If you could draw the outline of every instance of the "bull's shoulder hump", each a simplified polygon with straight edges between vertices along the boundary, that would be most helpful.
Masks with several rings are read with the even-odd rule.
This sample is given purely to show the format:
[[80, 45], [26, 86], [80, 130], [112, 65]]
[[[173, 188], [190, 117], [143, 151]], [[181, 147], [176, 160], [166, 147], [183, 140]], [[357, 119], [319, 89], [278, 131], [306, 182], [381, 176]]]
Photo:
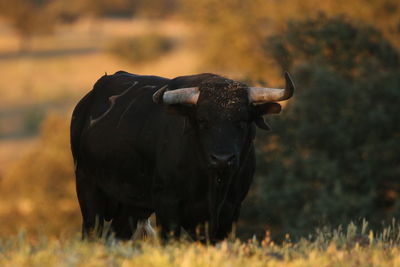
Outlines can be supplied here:
[[163, 86], [169, 83], [169, 79], [163, 78], [164, 77], [139, 75], [131, 74], [120, 71], [115, 74], [102, 76], [95, 84], [92, 90], [95, 94], [97, 100], [117, 96], [127, 95], [132, 96], [132, 93], [135, 94], [144, 90], [148, 90], [151, 95], [154, 91]]
[[117, 72], [110, 76], [117, 78], [121, 77], [130, 79], [131, 80], [140, 82], [144, 83], [148, 82], [149, 83], [155, 83], [162, 82], [166, 83], [170, 81], [170, 79], [164, 77], [153, 75], [140, 75], [131, 73], [124, 71], [117, 71]]
[[199, 86], [204, 82], [217, 77], [222, 78], [222, 77], [216, 74], [210, 73], [199, 73], [201, 74], [188, 75], [184, 76], [180, 76], [173, 78], [170, 82], [170, 87], [173, 88], [177, 88], [190, 87]]

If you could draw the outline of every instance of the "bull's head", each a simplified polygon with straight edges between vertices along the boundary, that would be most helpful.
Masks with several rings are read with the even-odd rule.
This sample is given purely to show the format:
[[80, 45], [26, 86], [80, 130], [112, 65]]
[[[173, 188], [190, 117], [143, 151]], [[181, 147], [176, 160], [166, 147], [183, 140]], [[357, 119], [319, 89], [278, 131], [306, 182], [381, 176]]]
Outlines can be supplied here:
[[153, 96], [154, 102], [166, 105], [170, 108], [188, 117], [198, 137], [199, 148], [203, 164], [207, 168], [210, 181], [210, 220], [211, 234], [217, 229], [219, 213], [225, 199], [232, 176], [239, 170], [240, 163], [246, 157], [255, 133], [255, 125], [264, 130], [270, 129], [261, 116], [280, 112], [281, 106], [276, 102], [289, 99], [293, 95], [294, 85], [287, 71], [285, 75], [286, 85], [285, 89], [281, 89], [257, 87], [249, 87], [244, 84], [215, 75], [209, 75], [207, 79], [200, 81], [200, 86], [168, 90], [167, 86], [158, 90]]

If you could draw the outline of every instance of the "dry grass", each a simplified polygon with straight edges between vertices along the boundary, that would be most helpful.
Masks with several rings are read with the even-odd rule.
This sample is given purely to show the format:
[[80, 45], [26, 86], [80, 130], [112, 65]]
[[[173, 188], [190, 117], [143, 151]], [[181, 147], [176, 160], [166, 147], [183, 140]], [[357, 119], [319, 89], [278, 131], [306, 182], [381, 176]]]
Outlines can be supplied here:
[[79, 231], [81, 221], [78, 203], [76, 198], [72, 158], [69, 147], [68, 117], [52, 114], [44, 122], [41, 126], [40, 135], [31, 147], [23, 151], [15, 162], [9, 162], [8, 166], [4, 169], [0, 181], [0, 219], [2, 223], [0, 229], [0, 236], [7, 236], [17, 233], [20, 228], [25, 228], [30, 236], [43, 232], [48, 236], [58, 236], [62, 234], [69, 234]]
[[111, 239], [94, 242], [81, 242], [78, 237], [58, 240], [48, 240], [42, 236], [40, 239], [28, 241], [23, 234], [0, 243], [0, 266], [121, 266], [125, 267], [148, 266], [184, 266], [188, 267], [199, 266], [310, 266], [400, 266], [400, 253], [398, 245], [398, 231], [390, 227], [386, 228], [383, 233], [365, 235], [353, 225], [349, 225], [346, 232], [338, 230], [319, 234], [312, 240], [301, 239], [298, 243], [287, 240], [278, 246], [267, 237], [260, 241], [254, 239], [244, 242], [237, 240], [226, 240], [213, 246], [198, 243], [178, 242], [173, 242], [163, 246], [156, 240], [129, 242], [119, 242]]
[[[23, 138], [25, 139], [20, 139], [8, 140], [7, 142], [3, 142], [0, 147], [0, 166], [8, 166], [9, 163], [14, 162], [20, 159], [24, 154], [24, 152], [20, 152], [20, 151], [29, 150], [33, 148], [37, 143], [37, 140], [30, 138]], [[0, 177], [1, 177], [3, 173], [2, 172], [6, 170], [1, 168], [0, 169]]]

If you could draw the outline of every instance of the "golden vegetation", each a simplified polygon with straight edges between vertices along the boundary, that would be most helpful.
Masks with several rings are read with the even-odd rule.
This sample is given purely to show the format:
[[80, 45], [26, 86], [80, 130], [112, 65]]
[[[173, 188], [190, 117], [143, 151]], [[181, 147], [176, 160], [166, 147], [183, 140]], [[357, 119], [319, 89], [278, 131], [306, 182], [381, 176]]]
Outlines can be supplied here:
[[0, 237], [12, 233], [16, 233], [19, 229], [24, 228], [30, 233], [45, 232], [49, 235], [71, 234], [76, 232], [79, 228], [80, 222], [79, 207], [76, 199], [72, 159], [69, 150], [69, 126], [68, 117], [52, 114], [42, 124], [38, 140], [35, 146], [20, 159], [8, 168], [1, 182], [0, 219], [3, 223], [0, 228]]
[[241, 242], [237, 240], [226, 240], [213, 246], [198, 243], [174, 242], [162, 246], [156, 239], [143, 242], [118, 242], [112, 239], [95, 242], [82, 242], [77, 238], [72, 238], [57, 240], [42, 239], [28, 242], [23, 234], [0, 244], [0, 266], [53, 266], [61, 264], [68, 266], [120, 266], [124, 267], [159, 266], [183, 266], [187, 267], [198, 266], [311, 266], [319, 267], [324, 266], [400, 266], [400, 253], [398, 245], [398, 233], [396, 229], [386, 228], [383, 233], [376, 235], [372, 233], [364, 234], [353, 225], [349, 225], [346, 232], [338, 230], [330, 232], [321, 233], [313, 240], [303, 239], [296, 243], [291, 242], [289, 237], [281, 244], [276, 244], [267, 237], [260, 241], [252, 239], [247, 242]]
[[[151, 74], [169, 77], [206, 71], [212, 71], [238, 78], [248, 78], [278, 85], [281, 81], [281, 74], [273, 61], [265, 53], [263, 41], [267, 36], [280, 32], [289, 20], [311, 17], [322, 11], [329, 16], [345, 14], [351, 18], [377, 27], [399, 48], [398, 40], [400, 9], [396, 0], [372, 1], [356, 0], [352, 1], [336, 0], [319, 1], [313, 0], [250, 1], [232, 0], [222, 1], [208, 0], [204, 1], [181, 1], [182, 7], [180, 17], [185, 20], [107, 19], [89, 20], [84, 17], [70, 24], [58, 24], [53, 28], [43, 28], [40, 32], [53, 31], [53, 35], [29, 35], [29, 54], [20, 55], [21, 38], [4, 20], [0, 20], [0, 134], [23, 124], [20, 112], [28, 107], [32, 109], [43, 108], [45, 114], [52, 109], [41, 126], [38, 136], [31, 139], [4, 139], [0, 141], [0, 237], [0, 266], [52, 266], [61, 264], [79, 266], [290, 266], [363, 266], [367, 265], [400, 266], [398, 225], [380, 234], [369, 234], [362, 230], [356, 235], [357, 231], [350, 227], [345, 234], [335, 230], [326, 234], [321, 233], [312, 240], [303, 239], [294, 243], [287, 240], [281, 245], [275, 244], [267, 238], [260, 242], [253, 240], [248, 242], [226, 241], [216, 246], [206, 246], [198, 244], [176, 243], [161, 246], [158, 242], [120, 243], [112, 240], [90, 243], [81, 242], [77, 236], [80, 229], [81, 218], [75, 194], [73, 168], [69, 146], [69, 114], [74, 103], [91, 88], [96, 79], [106, 72], [111, 73], [121, 69], [134, 73]], [[142, 35], [153, 29], [169, 37], [183, 39], [182, 45], [152, 62], [143, 63], [123, 61], [106, 53], [105, 48], [107, 44], [121, 38], [130, 38]], [[69, 5], [68, 1], [57, 1], [57, 6], [49, 6], [46, 12], [56, 9], [65, 11], [65, 6], [70, 6], [72, 16], [77, 8], [90, 9], [94, 0], [85, 0], [83, 6]], [[26, 229], [29, 237], [11, 237], [21, 228]], [[163, 12], [149, 8], [145, 12], [158, 19]], [[101, 10], [92, 9], [89, 15], [101, 16]], [[110, 1], [102, 0], [96, 7], [109, 6]], [[162, 6], [172, 9], [168, 1], [162, 1]], [[128, 0], [119, 0], [118, 5], [130, 4]], [[159, 6], [156, 0], [152, 0], [150, 6]], [[62, 238], [46, 240], [48, 236]], [[139, 1], [142, 6], [147, 1]], [[34, 26], [44, 22], [39, 20]], [[0, 4], [9, 2], [0, 0]]]

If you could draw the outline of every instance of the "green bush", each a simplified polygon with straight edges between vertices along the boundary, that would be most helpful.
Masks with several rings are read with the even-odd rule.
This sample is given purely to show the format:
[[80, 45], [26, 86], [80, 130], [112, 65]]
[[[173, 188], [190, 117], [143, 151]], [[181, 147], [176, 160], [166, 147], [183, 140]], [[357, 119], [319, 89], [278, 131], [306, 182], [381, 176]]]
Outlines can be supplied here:
[[173, 40], [165, 36], [153, 33], [149, 33], [151, 34], [146, 34], [135, 37], [124, 37], [118, 38], [110, 42], [107, 47], [106, 50], [110, 53], [118, 57], [128, 61], [132, 63], [143, 63], [154, 60], [158, 59], [165, 54], [171, 51], [174, 45]]
[[24, 115], [24, 133], [30, 135], [36, 134], [38, 132], [40, 125], [42, 122], [45, 116], [45, 112], [41, 109], [35, 108], [30, 108], [32, 109], [27, 110], [25, 114]]
[[321, 224], [329, 224], [334, 226], [365, 218], [375, 227], [400, 215], [400, 169], [399, 165], [400, 145], [400, 54], [385, 39], [380, 32], [371, 27], [354, 23], [343, 17], [329, 18], [321, 14], [316, 18], [289, 23], [285, 31], [268, 39], [265, 44], [265, 49], [269, 51], [281, 67], [292, 72], [297, 86], [295, 95], [278, 118], [270, 120], [274, 129], [273, 133], [258, 139], [261, 144], [257, 147], [264, 147], [258, 153], [258, 173], [250, 201], [253, 205], [244, 211], [244, 217], [252, 220], [256, 218], [261, 222], [267, 222], [276, 234], [290, 233], [295, 236], [309, 233], [311, 229]]

